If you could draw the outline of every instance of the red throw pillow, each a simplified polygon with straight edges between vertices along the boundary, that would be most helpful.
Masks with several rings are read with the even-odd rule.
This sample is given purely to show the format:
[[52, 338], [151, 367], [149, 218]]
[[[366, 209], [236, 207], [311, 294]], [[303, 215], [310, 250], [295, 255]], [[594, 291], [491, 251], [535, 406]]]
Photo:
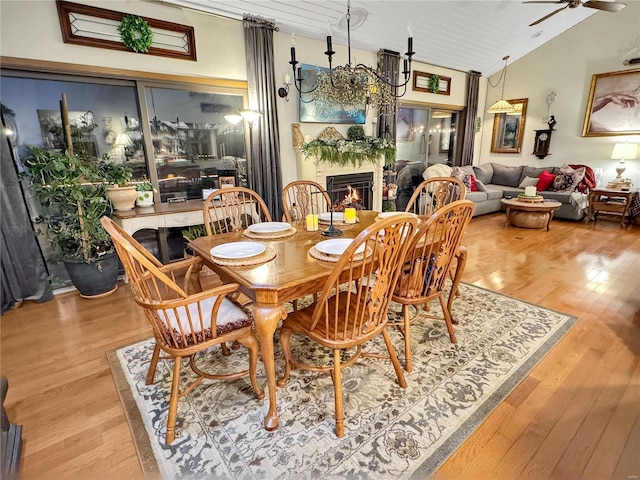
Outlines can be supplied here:
[[470, 191], [472, 192], [476, 192], [477, 190], [476, 181], [475, 176], [471, 175], [470, 176], [470, 180], [471, 184]]
[[552, 185], [556, 175], [550, 173], [546, 169], [538, 176], [539, 180], [536, 187], [538, 191], [544, 191], [548, 190], [551, 185]]

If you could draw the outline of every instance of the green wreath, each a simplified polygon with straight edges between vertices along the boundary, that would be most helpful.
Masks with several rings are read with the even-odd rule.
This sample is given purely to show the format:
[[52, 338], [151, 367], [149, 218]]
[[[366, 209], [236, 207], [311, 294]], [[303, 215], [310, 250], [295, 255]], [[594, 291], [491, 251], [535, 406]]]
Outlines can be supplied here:
[[153, 41], [153, 33], [147, 21], [144, 20], [140, 17], [131, 15], [123, 18], [118, 28], [123, 44], [128, 48], [139, 53], [147, 53]]
[[429, 90], [433, 93], [437, 93], [439, 92], [440, 82], [440, 78], [439, 76], [434, 74], [430, 76], [429, 80], [429, 84], [428, 86]]

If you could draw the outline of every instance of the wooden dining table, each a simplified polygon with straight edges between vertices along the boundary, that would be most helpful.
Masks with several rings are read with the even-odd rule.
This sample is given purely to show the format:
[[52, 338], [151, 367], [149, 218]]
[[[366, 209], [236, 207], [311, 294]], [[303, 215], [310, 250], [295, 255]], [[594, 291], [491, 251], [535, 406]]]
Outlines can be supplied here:
[[[335, 264], [312, 257], [309, 252], [310, 248], [320, 242], [329, 238], [320, 233], [329, 226], [321, 223], [318, 231], [310, 232], [305, 230], [303, 221], [291, 223], [298, 230], [293, 236], [277, 239], [262, 239], [248, 238], [240, 231], [203, 237], [191, 241], [189, 245], [196, 255], [226, 283], [238, 283], [241, 291], [253, 301], [252, 310], [268, 384], [269, 400], [269, 409], [264, 421], [265, 428], [270, 431], [277, 429], [279, 423], [276, 402], [276, 386], [273, 337], [279, 320], [285, 318], [287, 314], [284, 304], [310, 294], [314, 294], [321, 291]], [[212, 248], [225, 243], [240, 241], [257, 241], [275, 250], [276, 256], [271, 260], [261, 264], [249, 266], [225, 266], [215, 262], [210, 253]], [[360, 210], [358, 214], [358, 223], [347, 225], [336, 225], [343, 233], [342, 238], [354, 238], [363, 230], [374, 222], [379, 212]]]

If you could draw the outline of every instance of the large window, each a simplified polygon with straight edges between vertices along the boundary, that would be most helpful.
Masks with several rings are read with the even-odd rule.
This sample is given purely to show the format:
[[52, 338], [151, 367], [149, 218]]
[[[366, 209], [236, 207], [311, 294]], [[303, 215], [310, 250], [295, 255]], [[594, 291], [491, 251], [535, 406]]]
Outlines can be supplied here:
[[[142, 77], [107, 78], [79, 67], [59, 73], [47, 65], [47, 73], [35, 71], [32, 67], [16, 69], [4, 68], [0, 80], [2, 111], [19, 172], [23, 170], [27, 146], [40, 146], [50, 149], [66, 149], [61, 120], [61, 97], [66, 97], [74, 149], [95, 158], [132, 167], [135, 180], [149, 178], [158, 191], [156, 201], [202, 198], [202, 188], [219, 188], [221, 183], [247, 186], [247, 159], [243, 124], [233, 125], [225, 120], [225, 114], [234, 113], [246, 106], [247, 94], [244, 82], [195, 80], [191, 83], [185, 82], [185, 77], [153, 76], [153, 81]], [[55, 288], [69, 284], [65, 269], [52, 259], [52, 252], [46, 237], [40, 235], [39, 239]], [[39, 205], [26, 198], [33, 220], [38, 217]]]

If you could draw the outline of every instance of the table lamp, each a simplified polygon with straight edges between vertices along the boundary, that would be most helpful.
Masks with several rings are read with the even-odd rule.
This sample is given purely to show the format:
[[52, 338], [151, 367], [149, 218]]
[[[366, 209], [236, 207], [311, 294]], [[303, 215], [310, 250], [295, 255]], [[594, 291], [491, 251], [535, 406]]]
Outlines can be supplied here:
[[616, 180], [622, 180], [622, 175], [626, 169], [626, 165], [625, 160], [632, 160], [637, 158], [637, 144], [629, 143], [615, 143], [611, 156], [611, 159], [620, 160], [615, 169], [617, 174], [615, 181]]

